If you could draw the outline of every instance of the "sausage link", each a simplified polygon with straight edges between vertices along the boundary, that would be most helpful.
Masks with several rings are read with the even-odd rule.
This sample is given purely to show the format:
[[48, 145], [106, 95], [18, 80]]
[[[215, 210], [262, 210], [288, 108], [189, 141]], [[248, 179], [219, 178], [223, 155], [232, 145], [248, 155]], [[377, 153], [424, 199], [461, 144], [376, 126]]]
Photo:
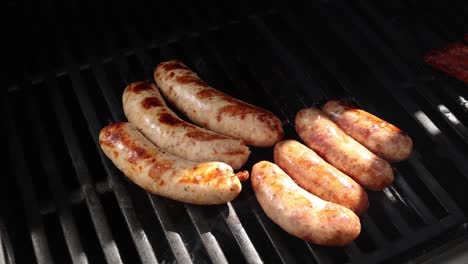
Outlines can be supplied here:
[[390, 162], [398, 162], [407, 159], [411, 153], [413, 148], [413, 143], [410, 137], [400, 129], [376, 116], [361, 109], [355, 107], [349, 103], [337, 100], [331, 100], [325, 104], [322, 110], [346, 133], [374, 153]]
[[283, 128], [280, 120], [272, 113], [239, 100], [225, 94], [211, 87], [204, 82], [192, 71], [179, 61], [167, 61], [159, 64], [154, 71], [154, 78], [163, 95], [194, 123], [198, 125], [213, 131], [236, 138], [242, 139], [248, 145], [263, 147], [272, 146], [283, 137]]
[[[122, 122], [109, 125], [103, 128], [99, 135], [99, 140], [102, 150], [125, 175], [136, 184], [149, 192], [179, 201], [194, 204], [223, 204], [232, 200], [240, 193], [242, 187], [240, 181], [229, 165], [219, 162], [213, 162], [197, 163], [185, 160], [161, 150], [154, 145], [145, 137], [138, 130], [134, 125], [126, 122]], [[245, 178], [246, 172], [240, 172], [240, 176]]]
[[311, 149], [295, 140], [285, 140], [277, 143], [274, 148], [274, 161], [280, 167], [300, 186], [306, 190], [324, 200], [345, 206], [353, 211], [358, 215], [364, 213], [368, 207], [368, 198], [366, 193], [362, 187], [352, 179], [325, 161]]
[[312, 107], [301, 110], [296, 114], [295, 123], [296, 130], [299, 135], [306, 144], [329, 163], [349, 176], [366, 188], [373, 190], [381, 190], [390, 185], [393, 181], [394, 177], [392, 169], [389, 163], [383, 159], [377, 156], [345, 133], [319, 109]]
[[135, 82], [128, 85], [125, 90], [122, 98], [124, 111], [127, 118], [130, 122], [138, 127], [141, 132], [157, 146], [164, 150], [188, 160], [199, 162], [214, 161], [218, 161], [226, 163], [236, 170], [241, 168], [248, 158], [250, 154], [249, 148], [240, 140], [216, 133], [193, 125], [181, 119], [167, 106], [158, 89], [154, 84], [147, 82]]
[[265, 161], [261, 161], [254, 165], [252, 171], [251, 176], [252, 186], [258, 201], [268, 217], [287, 232], [302, 239], [306, 240], [319, 245], [332, 246], [343, 246], [350, 243], [359, 235], [361, 228], [360, 220], [352, 211], [343, 206], [325, 201], [308, 192], [300, 187], [280, 168], [276, 164]]

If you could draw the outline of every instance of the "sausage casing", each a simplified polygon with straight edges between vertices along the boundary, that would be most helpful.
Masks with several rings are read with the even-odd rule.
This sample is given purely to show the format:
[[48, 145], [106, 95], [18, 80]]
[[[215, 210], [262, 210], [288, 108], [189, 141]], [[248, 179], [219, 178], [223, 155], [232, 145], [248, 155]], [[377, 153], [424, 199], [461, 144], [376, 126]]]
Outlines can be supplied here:
[[393, 181], [394, 177], [392, 169], [388, 162], [373, 153], [352, 138], [343, 131], [319, 109], [313, 107], [300, 110], [296, 115], [295, 122], [295, 127], [298, 134], [306, 144], [329, 163], [349, 176], [364, 187], [373, 190], [381, 190], [390, 185]]
[[361, 229], [360, 221], [356, 214], [347, 208], [343, 206], [325, 201], [308, 192], [300, 187], [280, 168], [276, 164], [265, 161], [261, 161], [254, 165], [252, 171], [251, 176], [252, 186], [258, 201], [268, 217], [286, 231], [291, 234], [300, 238], [319, 245], [334, 246], [342, 246], [347, 244], [354, 240], [359, 234]]
[[294, 140], [285, 140], [277, 143], [274, 148], [274, 161], [280, 167], [300, 186], [306, 190], [324, 200], [342, 205], [350, 209], [359, 215], [366, 211], [368, 207], [368, 198], [364, 189], [352, 179], [328, 163], [312, 150], [299, 142]]
[[322, 110], [346, 133], [366, 147], [374, 153], [390, 162], [396, 162], [404, 160], [408, 158], [412, 151], [413, 143], [410, 137], [400, 129], [376, 116], [361, 109], [355, 107], [349, 103], [337, 100], [331, 100], [325, 104]]
[[272, 113], [239, 100], [225, 94], [211, 87], [201, 80], [197, 75], [181, 62], [177, 61], [167, 61], [159, 64], [154, 71], [154, 78], [163, 95], [194, 123], [198, 125], [213, 131], [236, 138], [242, 139], [248, 145], [263, 147], [272, 146], [283, 137], [283, 128], [280, 120]]
[[191, 124], [181, 119], [167, 106], [158, 89], [154, 84], [147, 82], [136, 82], [128, 85], [125, 90], [122, 97], [124, 111], [127, 118], [130, 122], [138, 127], [141, 132], [157, 146], [164, 150], [188, 160], [199, 162], [214, 161], [218, 161], [226, 163], [236, 170], [240, 168], [247, 160], [250, 153], [249, 149], [242, 141], [201, 128]]
[[[179, 201], [195, 204], [222, 204], [233, 200], [240, 192], [242, 187], [239, 179], [230, 166], [224, 163], [216, 162], [194, 163], [165, 152], [158, 148], [139, 132], [135, 126], [126, 122], [122, 122], [109, 125], [103, 128], [99, 135], [100, 146], [104, 152], [121, 171], [133, 182], [149, 192]], [[245, 172], [240, 172], [239, 176], [245, 176]]]

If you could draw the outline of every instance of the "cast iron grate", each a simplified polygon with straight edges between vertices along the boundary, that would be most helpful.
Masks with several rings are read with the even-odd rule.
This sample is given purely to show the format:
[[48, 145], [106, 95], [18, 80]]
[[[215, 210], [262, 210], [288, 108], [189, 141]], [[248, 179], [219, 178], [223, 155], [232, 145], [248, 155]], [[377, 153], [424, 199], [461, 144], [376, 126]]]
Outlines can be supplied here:
[[[464, 201], [464, 190], [468, 184], [468, 124], [465, 85], [434, 72], [421, 64], [423, 52], [454, 38], [464, 30], [462, 21], [449, 13], [468, 14], [461, 0], [457, 9], [431, 4], [419, 11], [416, 1], [372, 4], [362, 0], [352, 4], [336, 1], [280, 5], [232, 3], [227, 6], [214, 1], [194, 4], [187, 1], [166, 3], [142, 2], [98, 7], [82, 1], [69, 5], [47, 1], [34, 16], [38, 22], [24, 39], [19, 61], [28, 61], [2, 101], [4, 115], [7, 119], [11, 177], [0, 187], [3, 214], [0, 219], [0, 263], [86, 263], [90, 262], [129, 263], [192, 263], [278, 263], [371, 263], [410, 259], [432, 248], [467, 234], [464, 224], [468, 207]], [[239, 197], [230, 204], [219, 206], [196, 206], [183, 204], [146, 193], [127, 180], [98, 149], [97, 136], [100, 129], [108, 123], [124, 119], [120, 99], [123, 88], [129, 82], [145, 79], [151, 80], [153, 67], [161, 60], [179, 58], [194, 69], [211, 85], [248, 102], [271, 110], [283, 120], [287, 138], [297, 138], [293, 128], [293, 116], [301, 108], [333, 98], [348, 99], [398, 125], [409, 133], [415, 142], [415, 152], [408, 161], [395, 165], [396, 183], [382, 192], [370, 192], [371, 208], [362, 218], [363, 232], [354, 243], [344, 248], [327, 248], [316, 246], [290, 236], [270, 221], [258, 204], [248, 182]], [[272, 159], [271, 149], [255, 149], [245, 168], [249, 168], [260, 159]], [[432, 21], [435, 11], [439, 10], [442, 27]]]

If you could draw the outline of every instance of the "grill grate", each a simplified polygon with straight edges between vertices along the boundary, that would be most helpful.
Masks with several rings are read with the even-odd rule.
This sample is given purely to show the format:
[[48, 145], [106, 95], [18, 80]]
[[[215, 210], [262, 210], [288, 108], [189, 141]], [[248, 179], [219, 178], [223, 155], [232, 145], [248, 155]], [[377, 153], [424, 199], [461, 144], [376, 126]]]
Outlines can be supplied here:
[[[371, 263], [410, 259], [444, 243], [467, 235], [465, 190], [468, 185], [468, 126], [466, 86], [422, 65], [422, 56], [428, 49], [463, 36], [464, 24], [459, 18], [468, 16], [468, 9], [461, 0], [455, 2], [456, 8], [431, 2], [423, 7], [415, 1], [397, 1], [381, 3], [329, 1], [274, 5], [263, 3], [253, 4], [241, 1], [224, 5], [215, 0], [195, 4], [188, 1], [166, 2], [151, 1], [128, 4], [115, 3], [110, 7], [78, 1], [68, 5], [50, 0], [43, 5], [24, 10], [26, 18], [37, 7], [37, 25], [32, 25], [31, 36], [22, 36], [25, 44], [19, 47], [18, 60], [25, 63], [9, 88], [7, 99], [2, 99], [3, 111], [7, 117], [11, 176], [0, 189], [3, 208], [0, 218], [0, 263], [79, 263], [96, 262], [123, 263], [193, 263], [278, 263]], [[146, 193], [127, 180], [99, 150], [98, 131], [109, 122], [125, 120], [120, 99], [123, 88], [129, 82], [152, 78], [153, 67], [161, 60], [180, 58], [213, 86], [241, 99], [273, 111], [284, 121], [286, 138], [298, 138], [294, 131], [294, 115], [300, 108], [325, 102], [328, 98], [347, 98], [409, 132], [415, 142], [415, 151], [408, 161], [395, 165], [396, 181], [382, 192], [369, 192], [370, 209], [361, 219], [363, 230], [357, 240], [346, 248], [326, 248], [310, 244], [290, 236], [268, 219], [259, 205], [248, 182], [237, 199], [227, 205], [213, 206], [198, 206], [183, 204]], [[262, 159], [272, 160], [272, 149], [254, 148], [245, 169]]]

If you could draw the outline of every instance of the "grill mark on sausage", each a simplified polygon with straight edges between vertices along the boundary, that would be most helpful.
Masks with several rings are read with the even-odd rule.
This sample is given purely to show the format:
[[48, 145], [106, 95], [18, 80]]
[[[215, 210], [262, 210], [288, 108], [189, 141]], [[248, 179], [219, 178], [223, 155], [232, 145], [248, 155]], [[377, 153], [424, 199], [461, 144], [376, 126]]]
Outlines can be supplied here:
[[[152, 156], [148, 151], [135, 143], [130, 137], [123, 129], [126, 123], [120, 122], [121, 123], [116, 123], [105, 128], [104, 137], [100, 142], [101, 144], [113, 147], [117, 145], [121, 144], [126, 147], [125, 151], [128, 156], [127, 161], [134, 164], [139, 160], [143, 159], [147, 159]], [[116, 151], [114, 151], [115, 156]]]
[[109, 146], [113, 146], [119, 141], [122, 136], [122, 130], [121, 132], [122, 127], [126, 124], [123, 122], [119, 122], [108, 126], [104, 128], [104, 137], [100, 140], [100, 144]]
[[226, 95], [219, 91], [215, 89], [211, 88], [207, 88], [207, 89], [202, 90], [197, 93], [196, 96], [199, 99], [204, 99], [213, 97], [217, 97], [226, 96]]
[[128, 155], [128, 161], [131, 163], [135, 163], [138, 161], [136, 160], [146, 159], [150, 157], [152, 155], [143, 148], [131, 142], [126, 142], [123, 144], [127, 146], [129, 150]]
[[162, 113], [160, 114], [159, 115], [159, 121], [165, 124], [172, 126], [178, 126], [193, 127], [189, 124], [188, 124], [184, 121], [173, 116], [172, 114], [168, 113]]
[[146, 97], [141, 103], [142, 107], [146, 109], [154, 108], [155, 107], [164, 106], [160, 99], [156, 97]]
[[264, 110], [250, 105], [246, 103], [240, 102], [235, 103], [237, 104], [226, 105], [220, 109], [220, 113], [217, 117], [218, 122], [220, 122], [223, 114], [230, 116], [238, 116], [241, 120], [245, 119], [247, 115], [255, 115], [257, 120], [269, 127], [269, 129], [278, 133], [282, 131], [280, 123], [274, 122], [274, 115]]
[[260, 110], [249, 105], [245, 104], [232, 104], [221, 107], [219, 112], [231, 116], [237, 116], [244, 120], [247, 115], [260, 113], [258, 112], [262, 110]]
[[[149, 171], [149, 175], [152, 179], [159, 180], [167, 171], [171, 170], [173, 166], [173, 162], [169, 160], [159, 160], [153, 159], [152, 161], [152, 165]], [[162, 181], [161, 179], [160, 185], [163, 185], [164, 183], [163, 179]]]
[[177, 77], [175, 80], [181, 84], [190, 84], [207, 87], [208, 86], [206, 83], [196, 76], [192, 75], [184, 75]]
[[166, 71], [175, 70], [179, 69], [182, 70], [189, 70], [189, 68], [179, 61], [168, 61], [170, 62], [166, 62], [162, 63], [162, 66], [160, 64], [157, 68], [161, 67]]
[[216, 134], [209, 133], [201, 131], [191, 131], [187, 133], [186, 132], [186, 136], [202, 141], [208, 141], [220, 139], [226, 139], [226, 137]]
[[231, 155], [241, 155], [246, 153], [246, 151], [241, 149], [237, 149], [235, 150], [228, 150], [223, 152], [222, 154]]
[[142, 92], [142, 91], [154, 89], [153, 88], [151, 84], [152, 83], [146, 82], [140, 82], [136, 84], [135, 84], [132, 89], [133, 91], [134, 92], [138, 94]]

